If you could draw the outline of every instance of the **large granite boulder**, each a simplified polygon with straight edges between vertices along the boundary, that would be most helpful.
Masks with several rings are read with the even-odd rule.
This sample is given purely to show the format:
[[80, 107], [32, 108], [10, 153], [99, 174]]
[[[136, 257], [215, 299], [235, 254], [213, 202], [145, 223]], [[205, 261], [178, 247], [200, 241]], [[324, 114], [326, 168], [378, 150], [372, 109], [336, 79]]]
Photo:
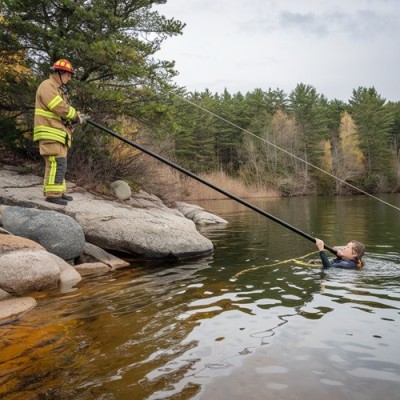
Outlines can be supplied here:
[[194, 223], [186, 218], [180, 213], [165, 206], [160, 206], [158, 202], [152, 203], [147, 200], [148, 204], [139, 209], [128, 204], [117, 203], [87, 194], [83, 195], [79, 193], [74, 196], [74, 201], [69, 204], [65, 211], [70, 215], [74, 217], [83, 229], [87, 241], [104, 249], [134, 254], [147, 259], [176, 258], [183, 258], [210, 253], [213, 249], [213, 243], [198, 232]]
[[64, 260], [71, 260], [79, 256], [82, 252], [85, 245], [85, 237], [81, 227], [72, 217], [53, 211], [48, 211], [19, 207], [3, 207], [1, 218], [3, 228], [15, 235], [30, 239], [42, 245], [47, 251], [56, 255]]
[[28, 239], [11, 235], [0, 234], [0, 288], [8, 293], [21, 295], [25, 293], [53, 288], [59, 285], [72, 285], [77, 283], [81, 280], [81, 276], [73, 267], [57, 256], [48, 252], [39, 244]]

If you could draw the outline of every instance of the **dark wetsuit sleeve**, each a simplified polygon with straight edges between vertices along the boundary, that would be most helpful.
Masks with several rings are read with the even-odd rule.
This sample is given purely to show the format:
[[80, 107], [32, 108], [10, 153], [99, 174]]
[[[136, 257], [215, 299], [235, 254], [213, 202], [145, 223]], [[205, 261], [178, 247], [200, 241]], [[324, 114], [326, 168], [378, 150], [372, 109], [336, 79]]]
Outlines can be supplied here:
[[323, 267], [324, 268], [330, 268], [332, 267], [346, 269], [353, 269], [357, 268], [357, 259], [343, 259], [339, 257], [338, 257], [331, 262], [328, 258], [328, 257], [324, 251], [320, 251], [319, 254], [322, 261]]
[[327, 256], [325, 252], [324, 251], [320, 251], [319, 254], [322, 261], [323, 267], [324, 268], [328, 268], [332, 267], [332, 265]]

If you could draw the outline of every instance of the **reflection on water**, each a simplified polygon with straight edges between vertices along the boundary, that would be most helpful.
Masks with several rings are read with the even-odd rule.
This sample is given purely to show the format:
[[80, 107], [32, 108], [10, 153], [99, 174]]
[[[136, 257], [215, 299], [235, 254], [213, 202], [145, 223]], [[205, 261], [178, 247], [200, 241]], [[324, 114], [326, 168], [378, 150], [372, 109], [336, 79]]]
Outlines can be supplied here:
[[[206, 229], [202, 232], [214, 242], [216, 250], [212, 257], [176, 265], [139, 265], [105, 276], [86, 279], [69, 293], [36, 293], [39, 306], [14, 325], [1, 327], [0, 362], [0, 399], [257, 399], [273, 398], [296, 399], [398, 399], [400, 387], [400, 348], [398, 344], [400, 313], [400, 247], [397, 210], [390, 210], [363, 197], [339, 199], [274, 199], [258, 205], [297, 227], [334, 245], [357, 239], [367, 244], [366, 265], [362, 271], [329, 270], [324, 272], [306, 261], [316, 257], [314, 245], [266, 219], [226, 200], [202, 205], [231, 222], [227, 227]], [[390, 202], [400, 202], [399, 196], [393, 196]]]

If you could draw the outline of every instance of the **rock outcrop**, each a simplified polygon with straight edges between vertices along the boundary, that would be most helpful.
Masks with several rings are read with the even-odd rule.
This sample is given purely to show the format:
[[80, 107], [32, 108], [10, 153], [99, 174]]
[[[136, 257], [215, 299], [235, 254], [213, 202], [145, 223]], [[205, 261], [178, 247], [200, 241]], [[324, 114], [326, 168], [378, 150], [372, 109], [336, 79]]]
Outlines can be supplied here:
[[205, 209], [197, 205], [193, 205], [188, 203], [182, 202], [177, 202], [176, 205], [177, 209], [187, 218], [192, 220], [197, 225], [209, 225], [222, 224], [226, 224], [229, 222], [222, 218], [205, 210]]
[[22, 175], [15, 171], [2, 168], [0, 172], [0, 202], [7, 205], [53, 210], [71, 217], [80, 225], [86, 238], [86, 241], [104, 249], [128, 253], [147, 259], [159, 259], [182, 258], [207, 254], [213, 251], [213, 243], [197, 231], [195, 223], [187, 218], [179, 211], [166, 207], [156, 196], [148, 195], [143, 192], [134, 195], [125, 202], [109, 199], [91, 194], [81, 189], [73, 195], [74, 199], [66, 206], [61, 206], [46, 202], [43, 197], [41, 179], [33, 175]]
[[73, 202], [67, 206], [65, 212], [74, 217], [83, 230], [87, 241], [104, 249], [118, 251], [136, 255], [147, 259], [182, 258], [206, 254], [213, 250], [213, 244], [198, 232], [194, 223], [186, 218], [180, 213], [174, 212], [165, 206], [161, 207], [154, 204], [144, 208], [136, 208], [128, 204], [124, 204], [98, 198], [88, 193], [83, 194], [77, 193]]
[[75, 269], [79, 272], [81, 276], [96, 275], [101, 275], [120, 268], [127, 267], [131, 264], [114, 256], [108, 253], [102, 249], [90, 243], [86, 243], [84, 249], [83, 253], [80, 258], [79, 263], [75, 265]]

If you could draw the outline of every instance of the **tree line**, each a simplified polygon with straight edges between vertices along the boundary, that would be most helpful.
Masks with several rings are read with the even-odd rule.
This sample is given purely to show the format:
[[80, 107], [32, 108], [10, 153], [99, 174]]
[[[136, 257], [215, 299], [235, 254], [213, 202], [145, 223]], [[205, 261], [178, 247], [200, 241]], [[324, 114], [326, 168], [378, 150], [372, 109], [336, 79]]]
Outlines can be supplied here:
[[[117, 1], [95, 0], [38, 0], [34, 2], [4, 0], [0, 5], [0, 137], [2, 146], [33, 156], [37, 156], [32, 140], [32, 130], [35, 90], [39, 83], [49, 75], [51, 63], [60, 58], [68, 58], [77, 70], [78, 78], [70, 85], [74, 107], [87, 112], [95, 120], [149, 146], [196, 173], [207, 173], [220, 169], [250, 185], [275, 187], [284, 195], [347, 193], [353, 191], [345, 182], [372, 193], [397, 191], [399, 187], [400, 102], [388, 102], [373, 88], [357, 87], [348, 103], [337, 100], [329, 101], [312, 86], [300, 82], [288, 95], [279, 89], [256, 89], [247, 93], [212, 93], [208, 90], [189, 93], [172, 82], [176, 73], [173, 61], [157, 60], [156, 55], [165, 39], [182, 34], [185, 24], [172, 18], [166, 19], [155, 6], [162, 5], [167, 0], [131, 0]], [[87, 126], [76, 129], [69, 170], [72, 178], [84, 177], [88, 181], [114, 179], [139, 180], [146, 167], [137, 154], [123, 150], [115, 140]]]
[[300, 82], [289, 95], [278, 89], [264, 91], [259, 88], [245, 94], [239, 93], [232, 94], [227, 90], [220, 94], [208, 91], [185, 94], [186, 103], [181, 96], [174, 101], [175, 119], [178, 123], [176, 137], [175, 153], [180, 162], [196, 172], [210, 172], [218, 168], [240, 177], [248, 183], [259, 185], [272, 184], [284, 194], [290, 195], [314, 192], [327, 194], [355, 192], [349, 184], [369, 192], [397, 191], [399, 184], [400, 102], [386, 102], [375, 89], [362, 87], [355, 89], [348, 103], [337, 100], [329, 101], [312, 86]]

